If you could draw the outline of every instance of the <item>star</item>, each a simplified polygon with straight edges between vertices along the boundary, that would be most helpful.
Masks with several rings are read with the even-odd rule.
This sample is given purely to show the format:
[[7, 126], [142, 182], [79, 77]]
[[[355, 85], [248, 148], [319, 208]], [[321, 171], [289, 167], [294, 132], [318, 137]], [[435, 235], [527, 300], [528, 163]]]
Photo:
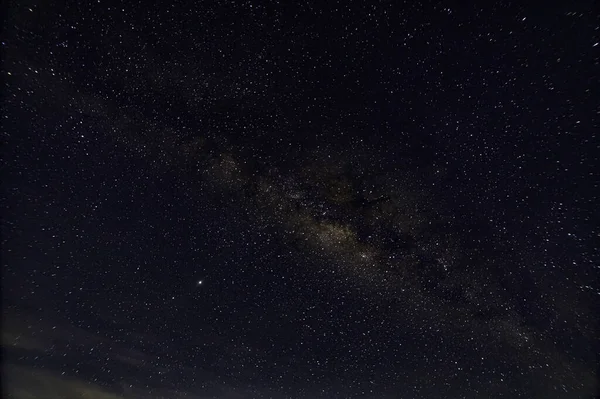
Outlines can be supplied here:
[[202, 285], [203, 284], [203, 280], [199, 280], [197, 283], [197, 285]]

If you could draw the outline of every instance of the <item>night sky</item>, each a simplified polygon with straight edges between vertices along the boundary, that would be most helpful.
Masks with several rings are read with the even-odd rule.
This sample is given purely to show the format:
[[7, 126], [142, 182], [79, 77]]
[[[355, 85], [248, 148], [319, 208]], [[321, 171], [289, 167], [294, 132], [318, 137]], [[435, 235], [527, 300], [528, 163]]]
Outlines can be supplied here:
[[524, 7], [514, 3], [486, 3], [484, 8], [450, 3], [363, 1], [352, 2], [132, 1], [19, 1], [7, 6], [2, 35], [2, 307], [3, 389], [5, 398], [171, 399], [514, 398], [593, 398], [598, 392], [598, 313], [600, 255], [598, 110], [600, 19], [592, 1]]

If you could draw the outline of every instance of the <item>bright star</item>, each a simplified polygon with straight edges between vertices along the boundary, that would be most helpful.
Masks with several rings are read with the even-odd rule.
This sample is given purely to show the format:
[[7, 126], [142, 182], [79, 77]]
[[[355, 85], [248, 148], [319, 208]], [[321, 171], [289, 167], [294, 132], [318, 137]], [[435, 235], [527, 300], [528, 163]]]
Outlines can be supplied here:
[[203, 281], [201, 280], [200, 279], [197, 283], [197, 285], [202, 285]]

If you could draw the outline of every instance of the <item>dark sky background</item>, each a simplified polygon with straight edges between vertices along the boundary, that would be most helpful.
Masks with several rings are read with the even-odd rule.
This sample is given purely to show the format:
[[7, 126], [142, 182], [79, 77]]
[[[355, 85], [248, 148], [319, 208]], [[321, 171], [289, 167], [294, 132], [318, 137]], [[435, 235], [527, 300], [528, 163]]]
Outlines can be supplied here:
[[253, 2], [101, 1], [20, 1], [7, 5], [2, 35], [3, 218], [2, 222], [3, 390], [6, 398], [189, 398], [193, 399], [294, 398], [592, 398], [597, 394], [599, 229], [598, 202], [598, 62], [600, 22], [592, 1], [524, 8], [508, 1], [478, 7], [442, 2]]

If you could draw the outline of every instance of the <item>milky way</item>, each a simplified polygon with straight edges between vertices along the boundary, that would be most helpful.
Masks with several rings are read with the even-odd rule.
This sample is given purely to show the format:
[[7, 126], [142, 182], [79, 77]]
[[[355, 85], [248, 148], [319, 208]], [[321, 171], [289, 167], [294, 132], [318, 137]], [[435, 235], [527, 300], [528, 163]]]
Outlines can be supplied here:
[[11, 5], [3, 38], [6, 165], [3, 249], [3, 320], [4, 378], [8, 397], [173, 398], [591, 398], [597, 389], [595, 307], [597, 295], [597, 140], [592, 121], [593, 52], [598, 50], [598, 27], [588, 6], [541, 11], [506, 4], [482, 9], [450, 5], [332, 4], [176, 3], [134, 5], [101, 1], [63, 5], [35, 3]]

